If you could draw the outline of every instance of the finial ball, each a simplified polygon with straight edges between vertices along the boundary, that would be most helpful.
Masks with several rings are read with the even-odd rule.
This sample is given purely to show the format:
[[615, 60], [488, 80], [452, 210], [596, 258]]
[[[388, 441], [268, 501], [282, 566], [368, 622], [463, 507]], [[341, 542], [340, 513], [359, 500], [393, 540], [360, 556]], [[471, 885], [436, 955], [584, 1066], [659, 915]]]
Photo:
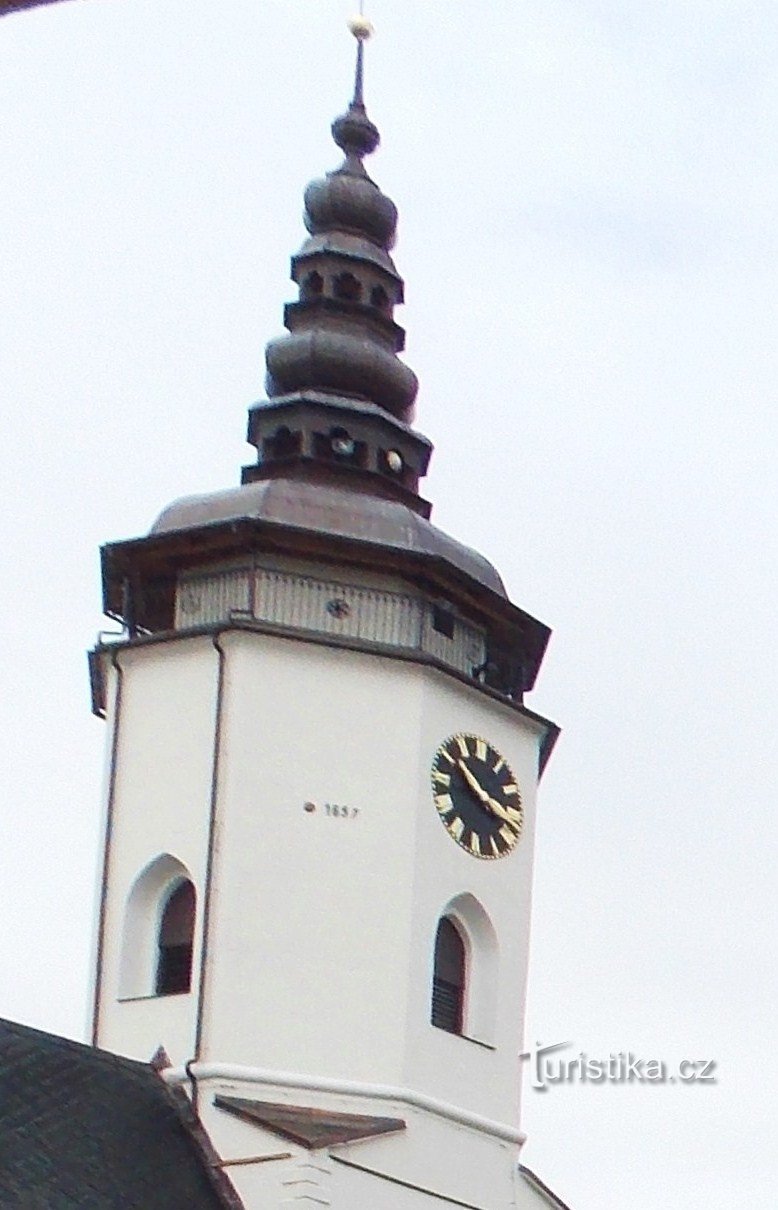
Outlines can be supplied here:
[[362, 15], [356, 15], [349, 20], [348, 25], [349, 30], [356, 39], [361, 42], [370, 38], [374, 32], [374, 28], [370, 22]]

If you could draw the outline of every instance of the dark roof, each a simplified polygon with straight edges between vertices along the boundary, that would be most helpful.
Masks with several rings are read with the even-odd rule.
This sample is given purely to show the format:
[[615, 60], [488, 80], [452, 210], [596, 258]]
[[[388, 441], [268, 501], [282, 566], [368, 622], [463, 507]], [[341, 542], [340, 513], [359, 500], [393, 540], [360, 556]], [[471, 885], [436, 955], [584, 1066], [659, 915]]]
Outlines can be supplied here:
[[224, 1174], [216, 1168], [197, 1137], [201, 1131], [186, 1097], [172, 1093], [151, 1067], [8, 1021], [0, 1021], [0, 1205], [5, 1210], [206, 1210], [239, 1210], [241, 1204]]
[[278, 478], [258, 481], [225, 491], [176, 500], [161, 513], [147, 537], [108, 544], [101, 549], [104, 612], [154, 635], [175, 630], [175, 597], [178, 572], [264, 553], [280, 553], [345, 565], [379, 568], [420, 586], [425, 593], [451, 603], [488, 632], [490, 658], [505, 670], [504, 685], [527, 691], [533, 688], [550, 635], [549, 627], [511, 603], [497, 571], [483, 556], [453, 539], [403, 503], [325, 483]]
[[274, 525], [293, 527], [442, 559], [494, 593], [505, 598], [505, 589], [497, 571], [485, 557], [453, 539], [402, 503], [353, 492], [332, 485], [294, 481], [280, 478], [253, 483], [219, 492], [179, 499], [163, 510], [151, 530], [152, 536], [250, 518]]

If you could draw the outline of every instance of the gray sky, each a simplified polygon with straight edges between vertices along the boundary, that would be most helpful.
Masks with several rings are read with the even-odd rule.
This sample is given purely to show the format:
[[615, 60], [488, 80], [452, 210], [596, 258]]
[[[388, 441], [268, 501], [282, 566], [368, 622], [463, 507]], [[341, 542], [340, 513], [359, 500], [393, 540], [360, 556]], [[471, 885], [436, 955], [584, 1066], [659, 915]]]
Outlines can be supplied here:
[[[775, 682], [774, 644], [778, 197], [778, 8], [773, 1], [560, 0], [432, 4], [376, 0], [367, 7], [380, 32], [369, 48], [368, 102], [385, 141], [370, 169], [401, 210], [398, 264], [407, 281], [407, 359], [421, 378], [417, 424], [437, 445], [427, 489], [439, 525], [495, 560], [517, 602], [555, 627], [549, 656], [530, 704], [565, 727], [542, 788], [530, 996], [530, 1040], [570, 1040], [594, 1058], [625, 1049], [647, 1058], [718, 1060], [716, 1086], [567, 1086], [526, 1094], [524, 1159], [577, 1210], [730, 1210], [733, 1204], [773, 1210], [776, 1189]], [[290, 254], [300, 245], [303, 184], [339, 161], [327, 125], [348, 99], [353, 51], [342, 0], [78, 0], [0, 20], [0, 392], [2, 396], [2, 765], [0, 769], [0, 1014], [78, 1037], [84, 1033], [104, 730], [89, 714], [85, 654], [100, 626], [99, 543], [142, 533], [173, 496], [232, 485], [244, 460], [245, 407], [262, 395], [264, 342], [280, 330]]]

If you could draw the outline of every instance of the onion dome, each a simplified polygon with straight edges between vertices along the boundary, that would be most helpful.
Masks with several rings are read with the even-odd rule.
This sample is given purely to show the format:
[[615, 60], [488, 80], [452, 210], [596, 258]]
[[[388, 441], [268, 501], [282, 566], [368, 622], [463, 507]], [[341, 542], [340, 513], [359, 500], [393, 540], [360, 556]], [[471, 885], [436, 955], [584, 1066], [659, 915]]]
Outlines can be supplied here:
[[398, 211], [392, 201], [384, 195], [366, 173], [360, 159], [355, 159], [356, 168], [352, 168], [348, 157], [343, 166], [323, 179], [311, 182], [305, 191], [305, 225], [312, 235], [335, 229], [366, 238], [387, 251], [394, 245]]
[[292, 261], [292, 277], [299, 288], [299, 300], [286, 306], [284, 320], [289, 334], [267, 344], [267, 389], [270, 400], [296, 392], [314, 391], [375, 405], [403, 423], [411, 422], [418, 384], [415, 374], [396, 356], [404, 348], [404, 331], [393, 319], [394, 306], [403, 301], [403, 283], [389, 254], [395, 239], [397, 208], [368, 175], [362, 160], [376, 149], [381, 137], [366, 112], [363, 93], [364, 43], [372, 29], [364, 19], [355, 17], [350, 26], [358, 44], [354, 94], [347, 111], [332, 123], [332, 135], [345, 157], [342, 166], [310, 184], [305, 193], [305, 224], [310, 236]]
[[350, 26], [358, 41], [357, 62], [354, 95], [348, 110], [333, 121], [331, 129], [335, 143], [346, 154], [343, 165], [323, 179], [310, 182], [305, 194], [305, 225], [312, 235], [338, 230], [364, 237], [386, 251], [394, 245], [398, 211], [393, 202], [385, 196], [367, 174], [362, 161], [364, 157], [373, 153], [380, 143], [379, 131], [366, 114], [363, 91], [364, 67], [364, 41], [372, 32], [369, 23], [355, 19]]

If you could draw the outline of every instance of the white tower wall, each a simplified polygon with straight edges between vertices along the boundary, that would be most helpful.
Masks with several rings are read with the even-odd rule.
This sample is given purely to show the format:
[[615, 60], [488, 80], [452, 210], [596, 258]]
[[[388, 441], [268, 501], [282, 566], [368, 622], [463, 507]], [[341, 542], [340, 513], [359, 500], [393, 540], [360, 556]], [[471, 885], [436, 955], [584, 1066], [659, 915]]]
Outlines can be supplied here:
[[[234, 629], [211, 637], [144, 644], [115, 653], [122, 674], [112, 801], [97, 1042], [145, 1060], [162, 1042], [176, 1064], [192, 1059], [246, 1064], [412, 1088], [505, 1122], [517, 1119], [523, 1007], [526, 975], [539, 725], [477, 690], [415, 663]], [[436, 816], [430, 785], [430, 765], [439, 742], [458, 730], [484, 735], [502, 751], [519, 779], [527, 819], [515, 852], [497, 861], [477, 860], [452, 841]], [[151, 987], [125, 987], [127, 916], [132, 884], [149, 864], [166, 853], [189, 871], [197, 890], [198, 910], [192, 991], [186, 996], [153, 996]], [[464, 1023], [474, 1039], [449, 1034], [430, 1025], [431, 966], [436, 924], [449, 903], [463, 900], [476, 899], [493, 926], [499, 953], [490, 988], [473, 990], [491, 1002]], [[209, 922], [202, 1005], [199, 1001], [202, 926], [207, 902]], [[153, 946], [154, 920], [134, 943]], [[197, 1012], [200, 1016], [199, 1053], [195, 1056]]]
[[[105, 657], [109, 695], [113, 702], [108, 742], [111, 758], [108, 780], [107, 833], [103, 877], [104, 911], [100, 930], [95, 1043], [105, 1048], [148, 1061], [160, 1043], [183, 1060], [193, 1053], [197, 995], [159, 996], [153, 994], [156, 936], [160, 903], [150, 902], [138, 921], [127, 919], [132, 887], [151, 862], [167, 854], [189, 871], [198, 893], [194, 970], [199, 960], [213, 758], [217, 668], [213, 647], [209, 639], [184, 639], [173, 642], [118, 650]], [[128, 968], [142, 971], [142, 979], [127, 987]]]

